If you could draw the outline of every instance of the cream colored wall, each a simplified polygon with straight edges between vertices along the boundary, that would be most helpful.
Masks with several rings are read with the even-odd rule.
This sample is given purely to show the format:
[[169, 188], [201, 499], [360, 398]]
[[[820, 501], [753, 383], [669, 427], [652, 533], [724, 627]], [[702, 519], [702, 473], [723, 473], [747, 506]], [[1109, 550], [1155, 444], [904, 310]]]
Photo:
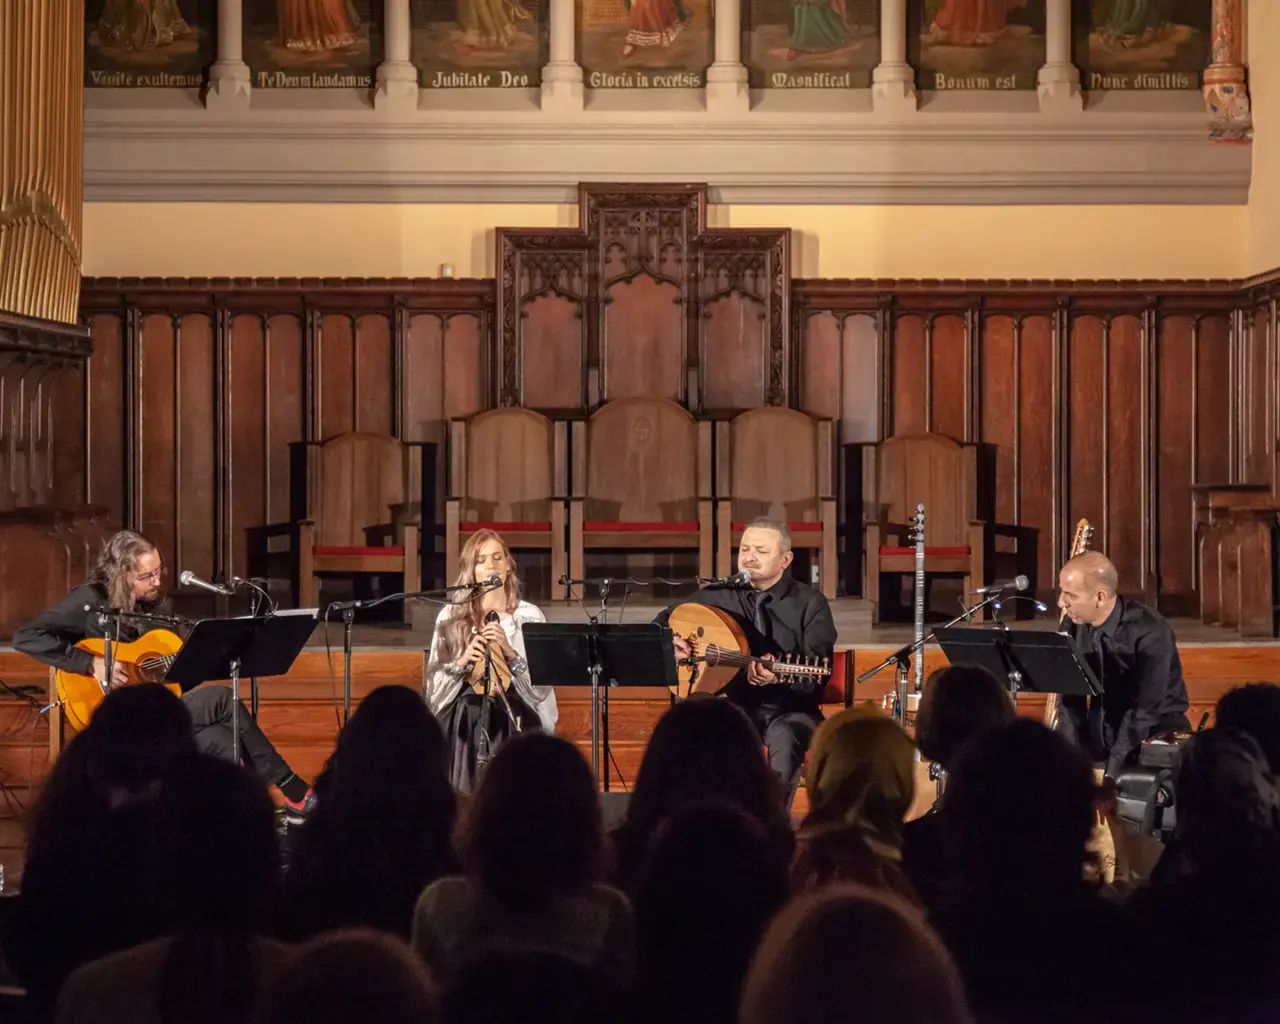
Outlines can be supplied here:
[[1249, 78], [1254, 126], [1253, 157], [1249, 210], [1248, 259], [1250, 272], [1258, 273], [1280, 268], [1280, 56], [1280, 2], [1276, 0], [1252, 0], [1248, 12], [1248, 44]]
[[[903, 207], [744, 206], [713, 209], [711, 219], [716, 226], [794, 228], [794, 275], [805, 277], [1138, 278], [1230, 277], [1244, 274], [1249, 211], [1245, 206], [1107, 207]], [[85, 206], [84, 274], [91, 276], [438, 276], [441, 264], [452, 263], [457, 277], [493, 275], [493, 228], [575, 225], [577, 208], [569, 205], [151, 204], [91, 204]]]

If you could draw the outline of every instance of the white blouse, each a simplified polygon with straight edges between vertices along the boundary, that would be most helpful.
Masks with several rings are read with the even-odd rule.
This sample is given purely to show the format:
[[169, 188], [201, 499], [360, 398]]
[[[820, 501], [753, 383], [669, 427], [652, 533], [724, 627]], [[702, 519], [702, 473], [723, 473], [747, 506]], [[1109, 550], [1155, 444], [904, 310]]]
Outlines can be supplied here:
[[[511, 682], [518, 696], [537, 716], [544, 731], [553, 732], [558, 720], [558, 709], [554, 689], [550, 686], [534, 686], [529, 676], [522, 630], [523, 624], [546, 622], [544, 613], [533, 604], [522, 600], [512, 614], [500, 613], [500, 621], [509, 643], [522, 660], [518, 669], [513, 666]], [[435, 623], [428, 661], [426, 696], [430, 710], [438, 717], [442, 717], [467, 685], [466, 674], [450, 664], [440, 664], [440, 647], [442, 628], [455, 616], [463, 613], [461, 604], [442, 608]]]

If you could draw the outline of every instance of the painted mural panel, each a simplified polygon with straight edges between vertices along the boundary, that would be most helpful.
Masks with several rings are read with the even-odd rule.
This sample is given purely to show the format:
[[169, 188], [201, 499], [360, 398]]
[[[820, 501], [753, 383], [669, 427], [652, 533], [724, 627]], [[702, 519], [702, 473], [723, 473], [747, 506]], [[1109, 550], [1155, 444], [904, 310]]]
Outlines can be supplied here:
[[1203, 68], [1209, 63], [1212, 20], [1212, 0], [1075, 0], [1073, 5], [1074, 49], [1084, 88], [1094, 91], [1121, 90], [1201, 90]]
[[207, 68], [214, 58], [216, 0], [85, 0], [85, 86], [103, 88], [198, 88], [203, 85]]
[[979, 90], [1035, 90], [1038, 73], [1045, 59], [1045, 0], [908, 0], [908, 60], [917, 70], [917, 86], [924, 91]]
[[702, 88], [705, 83], [705, 73], [713, 58], [712, 0], [578, 0], [578, 59], [584, 70], [587, 85], [592, 88], [636, 88], [685, 89]]
[[878, 0], [749, 0], [744, 11], [742, 54], [753, 88], [869, 89], [872, 72], [880, 57]]
[[372, 88], [374, 71], [382, 57], [381, 0], [244, 0], [244, 55], [256, 89], [285, 88]]
[[413, 31], [412, 60], [419, 70], [420, 84], [425, 88], [518, 88], [539, 86], [542, 69], [548, 58], [548, 0], [413, 0], [411, 14]]

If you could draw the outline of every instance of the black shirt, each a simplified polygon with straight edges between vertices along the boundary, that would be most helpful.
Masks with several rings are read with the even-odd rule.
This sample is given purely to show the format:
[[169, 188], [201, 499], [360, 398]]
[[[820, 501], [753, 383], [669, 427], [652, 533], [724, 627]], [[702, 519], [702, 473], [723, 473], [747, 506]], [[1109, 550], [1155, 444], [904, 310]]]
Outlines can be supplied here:
[[[736, 586], [712, 586], [700, 590], [685, 601], [720, 608], [734, 615], [743, 627], [752, 655], [764, 655], [833, 658], [836, 632], [829, 604], [822, 594], [786, 573], [780, 580], [766, 591]], [[753, 686], [747, 682], [745, 669], [730, 682], [724, 693], [730, 700], [746, 708], [762, 707], [784, 711], [818, 711], [825, 682], [820, 678], [797, 676], [789, 683], [766, 686]], [[668, 607], [653, 620], [667, 625], [671, 611]]]
[[1101, 701], [1102, 748], [1106, 752], [1107, 774], [1113, 777], [1145, 739], [1161, 731], [1185, 727], [1188, 698], [1174, 635], [1166, 620], [1159, 613], [1138, 602], [1119, 596], [1110, 615], [1102, 625], [1074, 624], [1073, 635], [1104, 690]]
[[[74, 646], [85, 638], [102, 638], [105, 634], [98, 614], [109, 607], [105, 585], [98, 583], [85, 583], [75, 588], [61, 601], [19, 628], [13, 635], [12, 644], [15, 649], [55, 668], [85, 676], [92, 673], [93, 655]], [[142, 635], [144, 623], [138, 619], [121, 619], [118, 634], [113, 624], [113, 639], [129, 643]]]

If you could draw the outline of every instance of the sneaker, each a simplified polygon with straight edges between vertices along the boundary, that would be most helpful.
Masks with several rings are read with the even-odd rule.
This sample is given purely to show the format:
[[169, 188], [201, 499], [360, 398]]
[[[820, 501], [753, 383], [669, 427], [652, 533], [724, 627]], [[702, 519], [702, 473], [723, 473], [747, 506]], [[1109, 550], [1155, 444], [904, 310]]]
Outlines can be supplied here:
[[315, 806], [316, 800], [313, 788], [309, 787], [301, 801], [292, 801], [285, 797], [283, 804], [286, 821], [290, 824], [302, 824], [312, 812]]

